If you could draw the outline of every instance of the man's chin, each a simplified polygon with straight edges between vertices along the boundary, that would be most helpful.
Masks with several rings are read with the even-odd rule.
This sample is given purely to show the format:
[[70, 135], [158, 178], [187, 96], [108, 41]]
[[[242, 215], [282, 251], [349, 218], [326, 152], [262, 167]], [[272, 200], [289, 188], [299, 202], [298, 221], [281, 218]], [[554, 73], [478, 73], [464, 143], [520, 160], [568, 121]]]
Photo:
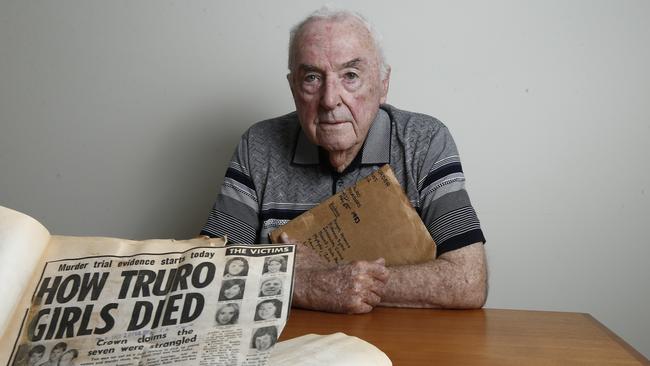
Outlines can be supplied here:
[[339, 141], [333, 141], [331, 142], [325, 141], [320, 144], [321, 147], [329, 153], [339, 153], [347, 151], [351, 149], [354, 145], [353, 143], [347, 143]]
[[354, 146], [356, 142], [356, 138], [347, 134], [333, 134], [323, 134], [319, 136], [318, 141], [320, 146], [325, 150], [329, 152], [337, 152], [346, 151], [350, 149]]

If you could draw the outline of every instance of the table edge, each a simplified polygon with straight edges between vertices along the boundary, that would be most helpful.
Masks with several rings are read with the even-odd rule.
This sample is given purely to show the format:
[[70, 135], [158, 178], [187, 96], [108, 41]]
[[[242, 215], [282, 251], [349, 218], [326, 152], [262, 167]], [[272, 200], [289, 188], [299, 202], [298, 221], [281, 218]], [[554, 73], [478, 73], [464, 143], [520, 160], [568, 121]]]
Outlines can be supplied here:
[[650, 365], [650, 361], [642, 354], [619, 336], [598, 320], [589, 313], [579, 313], [598, 327], [608, 335], [608, 336], [622, 347], [635, 358], [643, 364], [646, 365]]
[[[635, 359], [644, 365], [650, 365], [650, 361], [642, 354], [628, 343], [589, 313], [565, 311], [544, 310], [522, 309], [492, 308], [482, 307], [484, 308], [469, 310], [472, 311], [484, 311], [488, 312], [493, 311], [498, 312], [503, 311], [526, 312], [555, 313], [574, 314], [582, 317], [605, 333], [612, 341], [619, 345]], [[301, 312], [308, 313], [312, 312], [339, 315], [343, 315], [345, 314], [332, 313], [291, 307], [290, 312], [297, 310]], [[440, 309], [428, 309], [398, 308], [388, 307], [385, 309], [394, 309], [425, 310], [432, 310], [456, 312], [460, 310]]]

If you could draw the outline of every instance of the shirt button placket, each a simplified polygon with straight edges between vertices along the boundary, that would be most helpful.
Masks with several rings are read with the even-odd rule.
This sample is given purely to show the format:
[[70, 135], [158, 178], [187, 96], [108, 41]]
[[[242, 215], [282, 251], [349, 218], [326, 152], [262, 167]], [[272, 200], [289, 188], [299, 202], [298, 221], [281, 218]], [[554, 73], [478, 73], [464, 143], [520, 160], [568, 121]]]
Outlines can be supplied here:
[[337, 192], [341, 191], [343, 186], [343, 181], [340, 177], [338, 180], [337, 178], [336, 184], [336, 188]]

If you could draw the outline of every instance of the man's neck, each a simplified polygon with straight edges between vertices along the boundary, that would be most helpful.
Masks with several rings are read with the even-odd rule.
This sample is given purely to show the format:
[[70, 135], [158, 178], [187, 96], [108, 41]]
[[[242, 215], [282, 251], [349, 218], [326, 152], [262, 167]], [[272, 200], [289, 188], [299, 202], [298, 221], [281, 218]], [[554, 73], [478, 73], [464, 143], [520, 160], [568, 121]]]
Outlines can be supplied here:
[[356, 144], [351, 148], [347, 150], [333, 151], [328, 151], [328, 156], [331, 167], [339, 173], [342, 173], [353, 161], [363, 145], [364, 144]]

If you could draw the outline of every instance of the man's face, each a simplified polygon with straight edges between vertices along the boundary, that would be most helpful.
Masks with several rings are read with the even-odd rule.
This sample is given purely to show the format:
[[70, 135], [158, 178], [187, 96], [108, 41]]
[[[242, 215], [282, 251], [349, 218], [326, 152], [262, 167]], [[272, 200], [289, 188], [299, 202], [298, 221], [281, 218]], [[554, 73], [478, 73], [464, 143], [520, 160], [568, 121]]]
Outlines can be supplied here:
[[38, 363], [43, 356], [43, 353], [35, 352], [29, 357], [28, 364], [29, 365], [36, 365], [36, 363]]
[[64, 352], [63, 349], [59, 348], [55, 348], [50, 352], [49, 359], [51, 361], [58, 361], [61, 356]]
[[276, 295], [280, 294], [280, 293], [282, 286], [282, 282], [278, 279], [269, 279], [262, 283], [261, 290], [261, 291], [264, 296], [269, 296]]
[[312, 143], [322, 146], [326, 151], [346, 151], [362, 144], [375, 117], [380, 104], [385, 101], [388, 88], [388, 75], [382, 80], [380, 76], [380, 66], [376, 48], [368, 31], [355, 19], [347, 19], [340, 21], [317, 20], [307, 24], [298, 36], [293, 57], [293, 69], [288, 77], [300, 122], [305, 134]]

